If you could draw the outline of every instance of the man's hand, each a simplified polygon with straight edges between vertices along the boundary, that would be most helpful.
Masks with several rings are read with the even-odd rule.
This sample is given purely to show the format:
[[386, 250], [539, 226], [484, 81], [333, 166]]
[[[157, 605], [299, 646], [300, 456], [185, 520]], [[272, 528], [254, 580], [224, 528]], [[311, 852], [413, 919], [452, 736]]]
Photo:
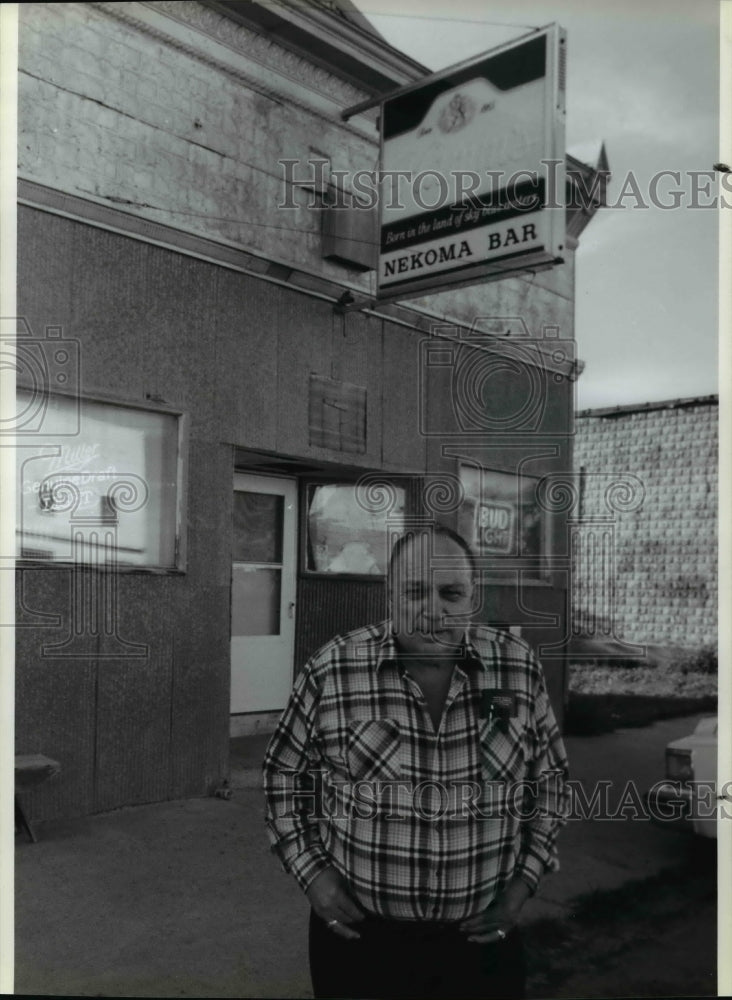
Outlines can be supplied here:
[[361, 937], [351, 925], [363, 919], [363, 914], [349, 894], [346, 883], [338, 871], [331, 867], [323, 870], [311, 883], [306, 893], [308, 900], [318, 916], [325, 921], [333, 932], [346, 939], [355, 939]]
[[482, 912], [462, 922], [459, 928], [468, 935], [468, 940], [479, 943], [494, 943], [502, 940], [516, 926], [520, 912], [530, 893], [529, 885], [519, 877], [515, 877], [507, 886], [502, 896]]

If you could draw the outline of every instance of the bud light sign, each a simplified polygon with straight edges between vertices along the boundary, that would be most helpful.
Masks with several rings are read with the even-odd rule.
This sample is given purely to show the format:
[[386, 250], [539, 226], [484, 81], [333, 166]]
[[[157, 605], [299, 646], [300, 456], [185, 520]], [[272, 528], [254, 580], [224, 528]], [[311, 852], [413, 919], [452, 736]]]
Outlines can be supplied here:
[[514, 536], [516, 517], [514, 508], [506, 503], [484, 502], [476, 505], [476, 528], [475, 535], [480, 553], [494, 553], [507, 554], [512, 551], [514, 544]]

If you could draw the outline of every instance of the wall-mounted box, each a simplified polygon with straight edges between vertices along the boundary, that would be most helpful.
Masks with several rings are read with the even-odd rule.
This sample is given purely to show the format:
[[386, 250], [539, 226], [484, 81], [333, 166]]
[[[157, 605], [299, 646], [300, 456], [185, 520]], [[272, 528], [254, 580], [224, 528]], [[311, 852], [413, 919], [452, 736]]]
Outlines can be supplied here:
[[322, 213], [322, 255], [324, 259], [331, 260], [349, 267], [365, 271], [376, 269], [378, 254], [378, 213], [376, 208], [359, 207], [355, 205], [347, 206], [334, 206], [324, 206]]

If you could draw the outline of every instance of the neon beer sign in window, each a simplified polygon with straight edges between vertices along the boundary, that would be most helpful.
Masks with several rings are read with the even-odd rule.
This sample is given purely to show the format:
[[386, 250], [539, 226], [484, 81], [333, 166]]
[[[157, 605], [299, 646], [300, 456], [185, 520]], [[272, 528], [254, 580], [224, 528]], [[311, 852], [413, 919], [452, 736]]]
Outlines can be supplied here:
[[514, 508], [509, 505], [498, 502], [487, 502], [476, 505], [476, 538], [477, 544], [481, 551], [489, 551], [509, 554], [512, 548], [515, 530], [516, 512]]
[[478, 555], [499, 555], [515, 557], [541, 557], [544, 553], [544, 532], [541, 508], [536, 497], [537, 478], [472, 466], [462, 466], [459, 472], [465, 495], [459, 514], [459, 531], [471, 543]]

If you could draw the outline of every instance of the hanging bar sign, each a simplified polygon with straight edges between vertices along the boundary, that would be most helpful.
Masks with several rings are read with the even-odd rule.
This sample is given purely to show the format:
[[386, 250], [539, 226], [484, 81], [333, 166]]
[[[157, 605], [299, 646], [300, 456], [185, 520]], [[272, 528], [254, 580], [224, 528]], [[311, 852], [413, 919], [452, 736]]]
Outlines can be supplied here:
[[384, 101], [381, 118], [380, 246], [377, 295], [381, 299], [405, 298], [551, 266], [563, 260], [565, 236], [565, 198], [564, 87], [566, 43], [564, 31], [552, 25], [411, 85]]

